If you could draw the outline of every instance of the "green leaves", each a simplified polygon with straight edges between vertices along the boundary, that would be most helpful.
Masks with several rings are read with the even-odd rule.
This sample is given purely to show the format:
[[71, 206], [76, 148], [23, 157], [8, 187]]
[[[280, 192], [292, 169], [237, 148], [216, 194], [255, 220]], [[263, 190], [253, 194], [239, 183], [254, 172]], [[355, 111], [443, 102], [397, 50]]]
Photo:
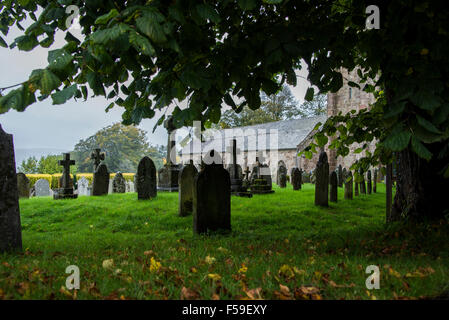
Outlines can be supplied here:
[[0, 46], [6, 48], [9, 46], [7, 44], [2, 37], [0, 37]]
[[253, 10], [256, 6], [257, 5], [256, 0], [238, 0], [238, 4], [241, 9], [244, 10]]
[[196, 6], [196, 9], [199, 15], [199, 16], [205, 20], [209, 20], [215, 23], [219, 23], [221, 19], [220, 18], [219, 14], [217, 12], [214, 8], [207, 4], [200, 4]]
[[112, 9], [108, 14], [103, 15], [99, 17], [95, 20], [95, 24], [100, 25], [108, 23], [110, 20], [118, 16], [119, 14], [119, 13], [116, 9]]
[[308, 101], [312, 101], [314, 97], [314, 88], [310, 87], [311, 88], [308, 88], [305, 96], [305, 100]]
[[53, 71], [60, 71], [65, 69], [73, 60], [73, 56], [69, 54], [66, 50], [62, 49], [58, 49], [58, 50], [49, 51], [48, 56], [49, 69]]
[[147, 36], [156, 43], [162, 43], [168, 41], [165, 34], [164, 29], [161, 24], [166, 18], [158, 11], [154, 9], [150, 8], [145, 10], [142, 17], [138, 18], [136, 21], [136, 25], [139, 31]]
[[410, 141], [411, 136], [411, 132], [408, 130], [402, 128], [402, 126], [397, 126], [384, 142], [383, 145], [387, 148], [393, 151], [400, 151], [406, 148], [408, 145]]
[[53, 104], [58, 105], [59, 105], [63, 104], [74, 96], [77, 92], [77, 85], [75, 84], [66, 88], [51, 95], [53, 102]]
[[153, 47], [148, 39], [142, 36], [136, 32], [131, 32], [129, 36], [130, 43], [131, 43], [136, 50], [148, 56], [154, 56], [156, 52], [155, 51], [154, 47]]
[[412, 137], [411, 142], [412, 150], [420, 157], [429, 161], [432, 157], [432, 153], [415, 137]]

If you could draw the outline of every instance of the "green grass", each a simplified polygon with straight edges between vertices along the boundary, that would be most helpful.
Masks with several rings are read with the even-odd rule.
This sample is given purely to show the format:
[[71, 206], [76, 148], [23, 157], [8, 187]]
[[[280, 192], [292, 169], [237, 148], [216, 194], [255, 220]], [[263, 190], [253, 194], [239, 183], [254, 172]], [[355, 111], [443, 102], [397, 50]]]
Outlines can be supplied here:
[[[232, 233], [224, 235], [216, 234], [205, 236], [192, 235], [192, 217], [177, 217], [178, 193], [159, 193], [155, 200], [138, 202], [136, 194], [110, 195], [106, 197], [81, 197], [76, 200], [55, 201], [49, 198], [25, 199], [20, 202], [23, 233], [23, 254], [0, 254], [0, 299], [103, 299], [107, 298], [142, 299], [180, 299], [183, 286], [191, 290], [184, 291], [201, 299], [238, 299], [257, 295], [252, 289], [261, 288], [259, 292], [263, 299], [303, 298], [307, 287], [310, 293], [309, 298], [335, 299], [360, 299], [429, 298], [447, 296], [449, 288], [448, 221], [424, 226], [385, 225], [385, 187], [381, 183], [378, 194], [358, 196], [354, 201], [343, 200], [343, 189], [339, 189], [339, 203], [331, 203], [328, 209], [313, 206], [314, 185], [307, 185], [300, 191], [275, 188], [276, 193], [269, 195], [256, 195], [252, 199], [232, 197]], [[68, 265], [77, 265], [80, 269], [81, 289], [76, 292], [64, 290], [67, 275], [65, 271]], [[380, 289], [368, 291], [365, 285], [366, 278], [365, 267], [377, 264], [380, 268]], [[113, 259], [113, 268], [103, 268], [103, 260]]]

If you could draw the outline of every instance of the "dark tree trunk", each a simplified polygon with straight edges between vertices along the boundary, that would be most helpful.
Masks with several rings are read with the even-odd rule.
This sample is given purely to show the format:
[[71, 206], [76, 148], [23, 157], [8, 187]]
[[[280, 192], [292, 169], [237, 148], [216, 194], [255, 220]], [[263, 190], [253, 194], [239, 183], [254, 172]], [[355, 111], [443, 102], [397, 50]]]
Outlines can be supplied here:
[[447, 163], [448, 159], [438, 159], [437, 156], [443, 145], [433, 144], [428, 146], [435, 155], [430, 162], [418, 157], [410, 148], [408, 148], [396, 154], [397, 158], [397, 189], [389, 221], [394, 221], [406, 219], [417, 220], [436, 219], [440, 219], [449, 213], [449, 204], [448, 200], [449, 184], [449, 179], [445, 179], [442, 175], [442, 170]]

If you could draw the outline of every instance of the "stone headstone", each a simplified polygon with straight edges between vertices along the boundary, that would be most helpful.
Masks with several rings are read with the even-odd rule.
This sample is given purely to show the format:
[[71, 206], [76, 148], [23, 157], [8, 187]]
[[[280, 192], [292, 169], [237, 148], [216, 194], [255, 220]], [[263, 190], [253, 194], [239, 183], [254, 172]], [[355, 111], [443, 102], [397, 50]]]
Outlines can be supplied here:
[[360, 193], [362, 194], [366, 194], [366, 185], [365, 180], [364, 173], [361, 169], [360, 171], [361, 179], [362, 179], [360, 183], [359, 182], [360, 189]]
[[302, 171], [296, 167], [292, 169], [291, 174], [291, 182], [293, 186], [293, 190], [300, 190], [302, 187]]
[[158, 190], [162, 191], [175, 192], [179, 190], [178, 181], [179, 172], [182, 166], [178, 165], [174, 162], [176, 159], [176, 142], [173, 138], [173, 133], [176, 129], [172, 116], [169, 116], [164, 122], [164, 126], [167, 130], [168, 134], [167, 151], [166, 159], [166, 163], [163, 168], [158, 171]]
[[181, 170], [179, 176], [179, 216], [185, 216], [189, 215], [193, 213], [193, 200], [195, 184], [195, 179], [198, 171], [194, 165], [192, 159], [189, 164], [185, 165]]
[[329, 189], [329, 167], [328, 158], [326, 152], [322, 151], [320, 154], [318, 162], [314, 173], [316, 178], [315, 187], [315, 205], [322, 206], [328, 206]]
[[352, 173], [350, 170], [349, 173], [346, 174], [346, 179], [344, 185], [344, 198], [348, 200], [352, 200], [353, 198], [353, 178]]
[[82, 178], [78, 180], [78, 195], [83, 196], [90, 196], [89, 184], [89, 180], [87, 178], [83, 177]]
[[346, 168], [343, 168], [342, 172], [343, 186], [345, 182], [345, 181], [348, 176], [348, 172]]
[[277, 171], [276, 176], [276, 184], [278, 184], [282, 189], [281, 182], [281, 175], [285, 175], [286, 176], [288, 171], [287, 170], [286, 166], [283, 160], [280, 160], [278, 163]]
[[[61, 176], [58, 180], [58, 187], [61, 188], [63, 187], [63, 176]], [[73, 179], [71, 178], [70, 177], [69, 183], [69, 187], [72, 188], [74, 187]]]
[[94, 172], [96, 171], [101, 162], [105, 160], [105, 154], [103, 153], [101, 153], [101, 149], [99, 148], [98, 148], [94, 150], [91, 155], [91, 160], [95, 161], [94, 162]]
[[338, 187], [343, 187], [343, 169], [341, 165], [341, 163], [338, 167], [338, 169], [336, 173], [337, 173], [337, 177]]
[[251, 193], [256, 194], [267, 194], [274, 193], [274, 190], [272, 190], [272, 180], [270, 168], [267, 164], [263, 164], [264, 159], [262, 153], [258, 151], [258, 155], [256, 158], [256, 164], [253, 168], [250, 178], [250, 187]]
[[132, 193], [136, 192], [135, 191], [135, 186], [134, 182], [130, 181], [127, 181], [127, 192]]
[[338, 200], [338, 177], [336, 172], [334, 171], [333, 170], [330, 176], [330, 189], [329, 200], [332, 202], [337, 202]]
[[312, 182], [310, 180], [310, 173], [308, 173], [305, 171], [303, 171], [302, 176], [303, 183], [308, 183]]
[[73, 181], [70, 176], [70, 166], [75, 165], [75, 161], [70, 159], [70, 153], [63, 153], [63, 160], [58, 160], [58, 164], [63, 167], [63, 170], [61, 187], [55, 191], [53, 197], [55, 200], [62, 199], [74, 199], [78, 197], [78, 195], [74, 193], [73, 185]]
[[22, 248], [22, 241], [18, 191], [13, 140], [12, 135], [5, 133], [0, 124], [0, 253], [23, 249]]
[[278, 177], [279, 181], [279, 187], [282, 188], [286, 188], [287, 184], [287, 175], [282, 173], [280, 173]]
[[29, 180], [24, 173], [19, 173], [17, 174], [17, 178], [18, 192], [19, 198], [29, 198], [30, 196], [30, 182]]
[[100, 164], [94, 174], [93, 178], [92, 195], [94, 196], [98, 196], [107, 195], [108, 193], [110, 177], [107, 167], [105, 164]]
[[373, 186], [373, 193], [377, 193], [377, 185], [378, 175], [378, 171], [377, 167], [374, 171]]
[[40, 179], [38, 180], [37, 180], [34, 187], [35, 187], [35, 196], [37, 197], [46, 196], [50, 196], [50, 185], [48, 180], [44, 179]]
[[[193, 200], [193, 226], [194, 232], [198, 234], [205, 233], [209, 231], [226, 230], [231, 230], [231, 186], [230, 177], [228, 171], [224, 169], [222, 164], [209, 164], [204, 166], [195, 179], [195, 184]], [[212, 149], [207, 156], [214, 158], [216, 152]]]
[[112, 194], [113, 192], [113, 179], [110, 179], [108, 185], [108, 194]]
[[368, 170], [367, 175], [367, 193], [370, 194], [372, 193], [372, 177], [371, 170]]
[[115, 176], [114, 177], [112, 185], [112, 193], [125, 193], [126, 191], [126, 181], [121, 172], [117, 172]]
[[145, 157], [140, 160], [135, 178], [135, 182], [139, 201], [140, 200], [147, 200], [153, 198], [157, 196], [156, 168], [153, 161], [149, 157]]

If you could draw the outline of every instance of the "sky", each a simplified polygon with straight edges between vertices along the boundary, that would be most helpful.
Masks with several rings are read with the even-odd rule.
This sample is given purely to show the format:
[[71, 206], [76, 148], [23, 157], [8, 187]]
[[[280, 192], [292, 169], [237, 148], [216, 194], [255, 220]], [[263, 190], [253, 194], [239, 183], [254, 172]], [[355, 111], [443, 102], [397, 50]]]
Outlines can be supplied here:
[[[105, 109], [111, 101], [103, 97], [90, 97], [87, 101], [71, 99], [63, 105], [52, 105], [51, 98], [34, 104], [28, 107], [24, 112], [10, 111], [5, 114], [0, 114], [0, 124], [7, 133], [13, 134], [14, 138], [15, 149], [53, 149], [72, 150], [77, 142], [94, 134], [104, 127], [120, 121], [124, 109], [116, 106], [106, 114]], [[17, 49], [0, 48], [0, 87], [6, 87], [20, 83], [26, 80], [34, 69], [47, 67], [47, 52], [64, 46], [64, 32], [58, 32], [55, 43], [48, 49], [37, 47], [29, 52], [24, 52]], [[148, 132], [148, 140], [151, 145], [167, 144], [167, 133], [163, 127], [159, 127], [152, 133], [153, 127], [160, 116], [157, 112], [153, 119], [144, 119], [138, 127]], [[298, 83], [297, 87], [290, 87], [297, 101], [302, 102], [309, 83], [304, 78], [307, 71], [303, 70], [299, 72]], [[5, 40], [10, 44], [15, 38], [21, 34], [19, 30], [12, 30]], [[77, 35], [75, 30], [70, 31]]]

